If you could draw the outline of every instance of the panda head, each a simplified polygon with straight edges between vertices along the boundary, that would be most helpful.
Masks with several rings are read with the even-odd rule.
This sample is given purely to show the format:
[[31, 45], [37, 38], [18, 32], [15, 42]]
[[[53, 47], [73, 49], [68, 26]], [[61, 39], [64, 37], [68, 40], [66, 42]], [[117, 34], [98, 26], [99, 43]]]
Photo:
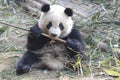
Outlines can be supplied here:
[[48, 34], [53, 37], [60, 37], [62, 38], [67, 36], [71, 31], [73, 27], [73, 20], [71, 18], [73, 14], [73, 13], [72, 9], [68, 8], [65, 8], [59, 5], [54, 5], [44, 4], [41, 8], [42, 13], [41, 14], [40, 19], [38, 23], [40, 28], [42, 29], [44, 33]]

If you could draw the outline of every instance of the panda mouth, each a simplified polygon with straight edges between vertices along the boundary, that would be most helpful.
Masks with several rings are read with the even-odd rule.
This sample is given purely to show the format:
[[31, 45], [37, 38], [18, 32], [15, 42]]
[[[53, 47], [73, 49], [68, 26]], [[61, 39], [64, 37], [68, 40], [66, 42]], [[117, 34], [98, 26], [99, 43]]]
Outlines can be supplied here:
[[51, 33], [52, 38], [53, 37], [57, 37], [57, 34], [55, 34]]

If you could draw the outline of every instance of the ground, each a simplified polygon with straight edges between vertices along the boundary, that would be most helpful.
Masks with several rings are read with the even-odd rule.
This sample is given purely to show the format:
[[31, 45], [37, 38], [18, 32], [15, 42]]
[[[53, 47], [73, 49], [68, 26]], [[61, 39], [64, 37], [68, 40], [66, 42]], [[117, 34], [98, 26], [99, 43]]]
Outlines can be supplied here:
[[69, 71], [54, 71], [40, 70], [34, 69], [30, 71], [30, 72], [23, 75], [16, 75], [15, 70], [16, 64], [20, 58], [21, 55], [23, 55], [18, 53], [14, 53], [10, 52], [12, 53], [1, 53], [0, 58], [0, 80], [94, 80], [92, 79], [97, 80], [109, 80], [107, 79], [111, 80], [115, 80], [114, 79], [108, 76], [97, 76], [93, 78], [89, 76], [85, 76], [87, 77], [79, 75], [77, 73]]
[[[28, 32], [26, 31], [21, 30], [13, 28], [9, 26], [8, 25], [7, 28], [3, 34], [0, 33], [0, 80], [115, 80], [116, 76], [114, 76], [114, 77], [107, 74], [104, 71], [102, 71], [108, 67], [104, 67], [106, 63], [110, 63], [106, 65], [109, 65], [113, 63], [107, 61], [112, 59], [111, 56], [112, 55], [111, 52], [107, 51], [108, 52], [103, 52], [94, 46], [94, 48], [92, 45], [92, 49], [88, 44], [86, 44], [89, 57], [88, 56], [89, 60], [85, 62], [87, 62], [90, 66], [88, 66], [84, 69], [89, 69], [89, 74], [82, 75], [82, 74], [78, 72], [69, 71], [62, 70], [64, 71], [51, 71], [34, 69], [28, 73], [20, 76], [16, 75], [15, 71], [16, 65], [22, 55], [26, 49], [25, 50], [26, 37]], [[74, 15], [74, 19], [80, 27], [83, 32], [87, 34], [91, 34], [92, 36], [93, 37], [100, 40], [101, 41], [105, 40], [109, 40], [108, 38], [112, 39], [112, 41], [114, 41], [112, 45], [117, 47], [118, 40], [119, 40], [120, 28], [118, 24], [117, 25], [113, 23], [108, 25], [104, 24], [102, 24], [102, 26], [99, 24], [94, 25], [89, 27], [88, 26], [90, 22], [91, 17], [86, 16], [88, 13], [89, 15], [89, 16], [93, 14], [91, 11], [98, 9], [99, 9], [97, 3], [92, 3], [88, 0], [81, 1], [77, 0], [76, 1], [76, 2], [73, 0], [57, 0], [57, 3], [62, 4], [60, 5], [71, 7], [75, 10], [76, 14]], [[0, 4], [0, 21], [2, 22], [11, 23], [12, 25], [16, 25], [20, 27], [28, 29], [39, 19], [38, 17], [34, 17], [33, 14], [28, 13], [27, 14], [25, 10], [15, 5], [11, 5], [9, 6]], [[86, 15], [83, 14], [79, 15], [79, 10], [81, 10], [85, 11], [85, 13]], [[5, 27], [6, 27], [5, 25], [1, 24], [0, 23], [0, 28]], [[120, 17], [119, 16], [116, 20], [116, 17], [113, 18], [118, 22]], [[99, 20], [99, 19], [95, 17], [96, 18], [92, 21]], [[104, 18], [104, 20], [109, 20], [109, 18]], [[101, 18], [97, 13], [96, 16]], [[88, 25], [83, 24], [85, 23], [88, 23]], [[117, 65], [113, 64], [115, 66], [114, 68], [114, 70], [116, 66]], [[86, 18], [82, 19], [84, 18], [82, 17], [88, 17]], [[102, 16], [103, 18], [103, 14], [102, 12]], [[100, 61], [102, 62], [100, 65]], [[84, 67], [84, 63], [82, 66]], [[109, 44], [112, 43], [111, 41]], [[66, 4], [70, 3], [69, 4], [69, 5]], [[114, 62], [114, 61], [115, 60], [111, 61]], [[120, 76], [118, 76], [116, 77], [120, 77]], [[95, 0], [90, 0], [93, 1]], [[97, 4], [97, 8], [96, 6]], [[81, 26], [82, 24], [82, 28]]]

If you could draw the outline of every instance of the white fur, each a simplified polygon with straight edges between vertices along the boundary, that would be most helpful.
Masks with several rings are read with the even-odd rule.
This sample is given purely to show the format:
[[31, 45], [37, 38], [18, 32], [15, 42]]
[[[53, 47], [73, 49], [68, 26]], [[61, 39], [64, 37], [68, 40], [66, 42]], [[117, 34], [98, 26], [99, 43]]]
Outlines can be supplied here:
[[58, 58], [58, 60], [56, 59], [57, 60], [53, 59], [49, 59], [47, 60], [43, 60], [42, 63], [49, 67], [51, 69], [55, 70], [59, 70], [64, 69], [64, 65], [62, 60], [61, 62]]
[[[73, 26], [73, 19], [72, 21], [71, 17], [67, 16], [64, 12], [65, 8], [59, 5], [52, 5], [51, 4], [50, 9], [49, 11], [45, 13], [41, 13], [40, 19], [38, 23], [40, 28], [42, 29], [44, 33], [51, 35], [51, 33], [53, 33], [57, 34], [57, 37], [62, 37], [60, 38], [65, 37], [70, 33]], [[52, 22], [52, 27], [48, 30], [46, 27], [46, 25], [50, 22]], [[62, 31], [60, 30], [58, 26], [59, 26], [60, 23], [62, 23], [64, 27], [64, 30]]]
[[61, 35], [61, 31], [59, 27], [52, 27], [49, 29], [49, 33], [52, 37], [52, 34], [56, 34], [57, 36], [55, 37], [59, 37]]

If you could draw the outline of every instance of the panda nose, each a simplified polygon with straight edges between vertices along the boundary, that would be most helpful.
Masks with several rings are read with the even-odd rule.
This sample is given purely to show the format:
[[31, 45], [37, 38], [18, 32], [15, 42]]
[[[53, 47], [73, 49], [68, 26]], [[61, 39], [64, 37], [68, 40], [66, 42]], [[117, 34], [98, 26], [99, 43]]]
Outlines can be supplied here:
[[52, 36], [55, 37], [58, 35], [56, 34], [51, 33]]

